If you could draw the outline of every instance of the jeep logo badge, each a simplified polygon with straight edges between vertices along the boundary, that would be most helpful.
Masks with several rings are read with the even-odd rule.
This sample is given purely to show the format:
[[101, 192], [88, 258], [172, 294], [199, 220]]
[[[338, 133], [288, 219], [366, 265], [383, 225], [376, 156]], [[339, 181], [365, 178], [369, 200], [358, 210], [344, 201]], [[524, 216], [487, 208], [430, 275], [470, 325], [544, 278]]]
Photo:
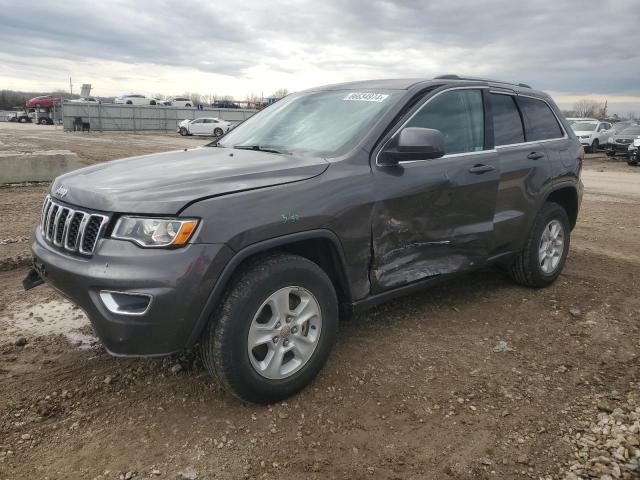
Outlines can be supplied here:
[[58, 187], [54, 193], [60, 198], [64, 198], [68, 192], [69, 191], [68, 188], [61, 185], [62, 186]]

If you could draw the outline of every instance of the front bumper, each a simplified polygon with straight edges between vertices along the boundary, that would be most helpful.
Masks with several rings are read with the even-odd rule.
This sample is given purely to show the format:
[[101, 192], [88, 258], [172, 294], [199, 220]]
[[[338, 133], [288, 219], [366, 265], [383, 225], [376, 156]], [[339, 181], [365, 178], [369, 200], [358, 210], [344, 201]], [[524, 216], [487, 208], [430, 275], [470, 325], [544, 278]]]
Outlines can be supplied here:
[[629, 152], [629, 145], [631, 144], [627, 144], [607, 143], [607, 151], [611, 152], [628, 154]]
[[[206, 302], [222, 270], [232, 256], [232, 251], [223, 244], [192, 244], [180, 249], [143, 249], [129, 242], [103, 238], [99, 240], [92, 258], [83, 258], [60, 251], [44, 240], [38, 228], [33, 236], [31, 246], [36, 268], [43, 280], [83, 309], [89, 318], [98, 336], [108, 351], [114, 355], [133, 356], [165, 355], [188, 347], [198, 320], [203, 311]], [[100, 297], [102, 291], [113, 291], [151, 296], [151, 302], [143, 315], [124, 315], [111, 312]]]

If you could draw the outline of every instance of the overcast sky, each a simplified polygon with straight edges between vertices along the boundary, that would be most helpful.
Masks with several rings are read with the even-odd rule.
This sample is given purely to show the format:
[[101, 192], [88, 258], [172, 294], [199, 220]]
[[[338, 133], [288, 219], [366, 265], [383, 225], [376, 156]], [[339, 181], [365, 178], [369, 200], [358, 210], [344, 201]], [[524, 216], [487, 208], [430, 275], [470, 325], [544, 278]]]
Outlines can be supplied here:
[[527, 82], [550, 93], [565, 108], [579, 98], [607, 99], [613, 112], [640, 111], [640, 2], [636, 0], [492, 0], [474, 1], [446, 0], [412, 1], [342, 0], [305, 1], [287, 0], [210, 1], [185, 0], [173, 1], [73, 1], [0, 0], [0, 88], [45, 91], [69, 88], [69, 75], [78, 89], [81, 83], [92, 83], [94, 95], [108, 96], [125, 93], [177, 95], [186, 92], [234, 96], [242, 100], [250, 93], [267, 96], [280, 87], [294, 91], [322, 84], [373, 78], [428, 77], [445, 73], [456, 73]]

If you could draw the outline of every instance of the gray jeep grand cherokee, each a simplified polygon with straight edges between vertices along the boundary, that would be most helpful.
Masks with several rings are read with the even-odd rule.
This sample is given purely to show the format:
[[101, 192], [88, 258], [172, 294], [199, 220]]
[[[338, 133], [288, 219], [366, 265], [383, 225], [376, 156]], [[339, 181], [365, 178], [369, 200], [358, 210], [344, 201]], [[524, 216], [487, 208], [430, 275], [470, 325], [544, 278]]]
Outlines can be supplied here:
[[34, 268], [24, 282], [26, 289], [45, 281], [83, 308], [108, 351], [115, 355], [164, 355], [199, 344], [205, 366], [231, 392], [243, 400], [274, 403], [307, 386], [322, 367], [336, 338], [339, 317], [439, 282], [455, 274], [496, 263], [518, 283], [532, 287], [548, 287], [559, 275], [565, 262], [582, 195], [580, 176], [583, 149], [550, 97], [527, 86], [448, 75], [429, 80], [381, 80], [326, 86], [290, 95], [257, 114], [220, 139], [204, 147], [120, 160], [88, 167], [56, 178], [42, 208], [42, 221], [32, 238]]

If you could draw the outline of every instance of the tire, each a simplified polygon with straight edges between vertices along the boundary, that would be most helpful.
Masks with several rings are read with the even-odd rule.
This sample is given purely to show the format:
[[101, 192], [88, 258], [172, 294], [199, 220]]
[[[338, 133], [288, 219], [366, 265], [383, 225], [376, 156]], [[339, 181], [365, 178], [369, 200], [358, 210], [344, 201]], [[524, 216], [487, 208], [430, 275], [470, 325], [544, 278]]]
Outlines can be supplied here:
[[179, 131], [180, 135], [185, 136], [188, 134], [188, 133], [185, 127], [180, 127]]
[[615, 157], [615, 151], [608, 151], [607, 150], [606, 155], [609, 157]]
[[[542, 288], [551, 285], [560, 274], [565, 264], [570, 244], [570, 226], [567, 213], [559, 204], [547, 201], [537, 215], [523, 250], [518, 254], [508, 269], [510, 276], [516, 283], [533, 288]], [[557, 257], [558, 263], [550, 270], [545, 271], [544, 267], [549, 265], [540, 259], [543, 241], [543, 236], [553, 221], [562, 228], [562, 250]]]
[[[274, 403], [293, 395], [311, 382], [323, 366], [335, 341], [338, 325], [338, 305], [335, 290], [328, 276], [319, 266], [303, 257], [282, 253], [275, 253], [253, 259], [236, 274], [202, 336], [201, 351], [203, 363], [209, 372], [217, 378], [225, 389], [241, 400], [263, 404]], [[282, 298], [283, 291], [289, 303], [286, 308], [291, 309], [291, 299], [300, 292], [300, 303], [306, 297], [304, 315], [314, 311], [320, 313], [309, 318], [305, 326], [296, 323], [297, 317], [277, 315], [268, 302], [271, 298]], [[286, 360], [289, 353], [284, 354], [283, 361], [273, 364], [276, 368], [269, 368], [276, 351], [284, 352], [288, 347], [292, 355]], [[266, 336], [266, 341], [253, 349], [249, 349], [249, 333], [255, 333], [261, 341]], [[263, 330], [269, 326], [265, 333], [259, 335], [255, 325], [264, 325]], [[307, 357], [297, 356], [297, 352], [306, 350]], [[267, 367], [260, 371], [260, 364], [267, 361]], [[315, 340], [309, 341], [315, 331]], [[301, 336], [308, 340], [302, 343]], [[300, 325], [298, 332], [294, 330]]]
[[638, 165], [638, 161], [632, 160], [628, 160], [627, 163], [630, 166], [634, 166]]
[[150, 100], [150, 105], [155, 106], [157, 105], [157, 102], [152, 100], [151, 102]]
[[48, 124], [48, 120], [45, 118], [41, 118], [38, 123], [42, 125], [44, 125]]
[[128, 105], [132, 105], [134, 103], [130, 100], [129, 100], [125, 103]]
[[592, 144], [591, 147], [591, 153], [596, 153], [599, 147], [599, 141], [596, 139], [595, 139]]
[[192, 105], [188, 103], [184, 105], [186, 106], [184, 107], [191, 107]]
[[214, 129], [214, 133], [213, 131], [215, 137], [219, 137], [223, 135], [224, 132], [223, 131], [221, 128], [218, 127]]

